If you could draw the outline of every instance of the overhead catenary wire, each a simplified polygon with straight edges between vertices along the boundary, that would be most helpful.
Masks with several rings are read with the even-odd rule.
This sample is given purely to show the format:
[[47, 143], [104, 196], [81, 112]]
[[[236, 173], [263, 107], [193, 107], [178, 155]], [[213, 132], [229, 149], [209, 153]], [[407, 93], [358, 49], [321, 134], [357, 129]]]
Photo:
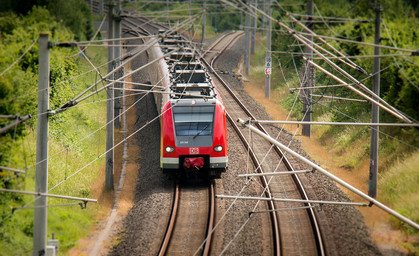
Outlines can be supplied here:
[[347, 18], [333, 17], [321, 16], [311, 15], [303, 14], [293, 13], [289, 13], [290, 15], [295, 16], [311, 18], [317, 18], [333, 20], [351, 21], [358, 22], [373, 22], [370, 20], [365, 20], [353, 19]]
[[25, 191], [9, 189], [0, 188], [1, 193], [2, 192], [13, 193], [21, 194], [32, 195], [40, 197], [48, 197], [66, 199], [79, 201], [88, 202], [93, 202], [97, 203], [97, 199], [83, 198], [70, 196], [58, 195], [46, 193], [39, 192]]
[[[379, 97], [375, 97], [378, 101], [378, 103], [383, 103], [384, 105], [388, 107], [389, 108], [383, 108], [387, 111], [400, 119], [405, 121], [405, 122], [409, 123], [418, 122], [409, 116], [412, 120], [406, 119], [404, 118], [407, 118], [404, 113], [401, 112], [397, 110], [398, 111], [393, 111], [395, 108], [390, 105], [385, 101]], [[362, 95], [358, 93], [363, 93], [351, 86], [354, 84], [358, 85], [360, 84], [367, 79], [371, 78], [376, 74], [374, 73], [360, 81], [356, 80], [352, 83], [345, 83], [349, 86], [348, 88], [360, 95]], [[335, 80], [339, 82], [340, 82], [344, 81], [332, 74], [313, 62], [309, 61], [312, 64], [322, 71], [327, 75], [331, 77]], [[390, 68], [392, 66], [396, 64], [394, 63], [379, 71], [380, 72], [381, 72], [386, 69]], [[375, 101], [376, 100], [372, 101], [368, 99], [371, 97], [363, 97], [367, 99], [371, 102], [375, 104], [377, 102]], [[368, 92], [369, 89], [365, 87], [365, 88]], [[402, 115], [399, 118], [398, 115]]]
[[[383, 57], [381, 58], [390, 57], [406, 57], [413, 56], [410, 54], [382, 54], [380, 55], [356, 55], [352, 56], [346, 55], [345, 57], [333, 56], [326, 56], [327, 58], [332, 59], [346, 58], [351, 59], [362, 58], [366, 58]], [[285, 54], [305, 55], [309, 55], [308, 54], [304, 52], [300, 52], [282, 51], [268, 51], [272, 53]], [[319, 57], [314, 57], [311, 59], [315, 60], [319, 60], [323, 58]]]
[[[77, 56], [80, 53], [86, 50], [88, 50], [87, 49], [92, 41], [96, 38], [100, 31], [103, 25], [106, 18], [106, 15], [104, 15], [101, 22], [94, 35], [90, 41], [87, 41], [86, 40], [87, 44], [84, 49], [78, 49], [78, 52], [72, 55], [68, 56], [65, 56], [63, 57], [70, 58]], [[74, 45], [77, 43], [73, 42], [68, 42], [64, 43], [58, 43], [52, 44], [58, 46], [61, 44], [68, 46]], [[53, 54], [56, 55], [58, 54]]]
[[[161, 40], [161, 37], [150, 42], [150, 44], [146, 47], [142, 49], [134, 54], [127, 60], [107, 74], [97, 81], [90, 86], [82, 92], [66, 103], [62, 106], [61, 105], [60, 109], [66, 109], [74, 105], [76, 100], [77, 100], [89, 91], [96, 86], [105, 79], [109, 77], [137, 56], [138, 56], [147, 50], [152, 47]], [[121, 78], [116, 81], [122, 80]], [[58, 113], [61, 110], [57, 110]]]
[[[409, 83], [417, 89], [419, 90], [419, 89], [418, 85], [414, 84], [414, 83], [406, 74], [403, 69], [399, 64], [398, 60], [394, 57], [393, 58], [394, 62], [395, 62], [403, 76], [407, 79]], [[386, 31], [387, 34], [390, 40], [394, 47], [397, 47], [394, 41], [393, 40], [389, 30], [388, 29], [386, 24], [384, 20], [382, 22]]]
[[[346, 84], [346, 87], [353, 91], [364, 98], [377, 105], [396, 117], [406, 122], [411, 123], [412, 123], [412, 121], [395, 111], [391, 109], [367, 95], [360, 91], [336, 76], [332, 74], [331, 73], [315, 63], [313, 61], [306, 59], [309, 63], [327, 75], [331, 77], [338, 82], [342, 84]], [[378, 96], [377, 99], [381, 99]]]
[[[265, 160], [266, 158], [266, 154], [264, 158]], [[294, 103], [297, 101], [295, 99]], [[257, 167], [256, 168], [256, 169], [260, 167], [259, 166]], [[226, 247], [224, 250], [225, 252]], [[297, 99], [297, 98], [298, 97], [294, 98]], [[292, 105], [294, 106], [296, 104]], [[265, 186], [264, 189], [266, 189]], [[280, 134], [279, 132], [279, 134], [278, 137]], [[264, 161], [263, 159], [262, 162]], [[238, 232], [240, 232], [239, 230]], [[282, 131], [282, 130], [281, 129], [281, 131]], [[270, 150], [271, 150], [271, 149], [270, 148]], [[234, 239], [234, 238], [233, 237], [233, 239]], [[228, 247], [228, 246], [227, 245], [227, 247]]]
[[[66, 176], [65, 179], [60, 182], [48, 190], [48, 192], [49, 192], [57, 187], [66, 181], [70, 178], [86, 168], [94, 162], [96, 161], [105, 155], [108, 151], [112, 150], [118, 146], [126, 140], [127, 140], [140, 130], [144, 127], [142, 127], [133, 134], [130, 135], [125, 138], [119, 143], [113, 146], [113, 148], [103, 153], [87, 164], [71, 175], [70, 176]], [[129, 110], [133, 107], [145, 97], [147, 95], [145, 95], [142, 97], [134, 103], [128, 108], [119, 115], [122, 115], [123, 115]], [[83, 140], [100, 130], [107, 126], [108, 123], [107, 123], [92, 133], [88, 135], [84, 138], [81, 140]], [[38, 196], [31, 201], [25, 204], [24, 207], [25, 207], [32, 203], [40, 197]], [[0, 223], [4, 221], [6, 219], [12, 216], [14, 212], [12, 212], [12, 213], [3, 218], [0, 222]], [[43, 161], [37, 162], [33, 165], [30, 167], [33, 167], [37, 165], [46, 160], [44, 159]], [[120, 118], [118, 116], [109, 122], [109, 123], [113, 122], [116, 118]], [[63, 150], [56, 154], [57, 155], [61, 152], [62, 152], [66, 151], [65, 150], [64, 148]], [[150, 122], [145, 125], [146, 127]], [[52, 157], [50, 156], [49, 155], [48, 159]]]
[[[417, 147], [413, 145], [403, 141], [389, 134], [384, 132], [381, 130], [379, 130], [379, 133], [387, 137], [397, 141], [400, 143], [405, 145], [413, 149], [418, 150], [419, 150], [419, 147]], [[331, 108], [338, 113], [348, 118], [357, 122], [361, 122], [362, 121], [349, 115], [345, 113], [344, 113], [337, 108], [332, 106]], [[320, 102], [318, 103], [321, 105], [327, 107]], [[372, 127], [370, 127], [370, 129], [375, 129]]]
[[[239, 230], [237, 234], [240, 233], [240, 230]], [[225, 247], [223, 251], [227, 250], [226, 249]], [[244, 227], [246, 224], [243, 225], [243, 226]], [[234, 241], [234, 238], [233, 239]], [[228, 245], [227, 246], [228, 248]]]
[[[153, 86], [151, 90], [147, 91], [146, 91], [145, 95], [144, 95], [136, 102], [131, 106], [117, 116], [112, 120], [100, 128], [98, 129], [94, 132], [92, 134], [97, 132], [99, 130], [103, 128], [107, 125], [112, 122], [116, 119], [123, 115], [129, 110], [136, 104], [144, 98], [148, 93], [152, 92], [152, 89], [158, 87], [158, 84], [165, 78], [163, 77], [156, 83], [157, 84]], [[34, 166], [41, 163], [42, 161], [41, 162], [37, 162]], [[86, 136], [83, 140], [89, 136], [91, 135], [91, 134], [87, 136]], [[132, 96], [132, 94], [128, 95], [126, 96]], [[61, 152], [65, 151], [65, 149], [61, 151]], [[109, 100], [114, 100], [112, 99], [106, 99]], [[106, 154], [106, 153], [107, 152], [103, 153]], [[49, 156], [48, 160], [50, 158]], [[68, 178], [67, 176], [66, 179]], [[149, 62], [148, 64], [150, 64]], [[71, 147], [70, 145], [69, 147]]]
[[0, 170], [11, 171], [11, 172], [20, 173], [26, 173], [26, 170], [22, 170], [14, 168], [2, 166], [0, 166]]
[[111, 82], [107, 84], [93, 92], [87, 95], [76, 100], [72, 100], [68, 102], [71, 105], [64, 105], [60, 108], [55, 111], [54, 114], [59, 113], [63, 111], [63, 110], [75, 105], [83, 101], [105, 89], [116, 83], [121, 81], [128, 77], [145, 68], [153, 64], [163, 58], [172, 54], [175, 50], [172, 51], [166, 54], [161, 57], [154, 60], [144, 65], [129, 73], [124, 75], [116, 80], [112, 80], [117, 82], [112, 82]]
[[[76, 104], [77, 100], [85, 94], [94, 87], [120, 69], [128, 62], [155, 45], [157, 43], [163, 39], [160, 37], [150, 42], [147, 47], [143, 48], [139, 51], [137, 52], [126, 61], [122, 63], [118, 67], [114, 69], [106, 75], [101, 79], [90, 86], [81, 93], [80, 94], [76, 96], [65, 104], [59, 109], [56, 110], [56, 114], [57, 113], [62, 111], [62, 109], [66, 109], [70, 106]], [[181, 29], [184, 26], [198, 17], [199, 16], [195, 15], [185, 21], [181, 23], [177, 26], [166, 32], [165, 34], [170, 34], [177, 30]], [[124, 76], [118, 79], [118, 81], [124, 79], [127, 75]], [[105, 89], [107, 87], [103, 87], [101, 90]], [[131, 74], [136, 72], [137, 71], [133, 71]], [[106, 85], [109, 86], [113, 83]], [[151, 63], [149, 63], [145, 65], [149, 65]], [[90, 94], [89, 98], [92, 95]], [[85, 99], [86, 97], [82, 98]]]
[[[372, 95], [376, 95], [371, 90], [337, 65], [325, 57], [316, 49], [309, 43], [308, 43], [306, 38], [303, 37], [296, 34], [295, 31], [284, 24], [283, 23], [276, 20], [271, 17], [268, 18], [272, 19], [281, 26], [288, 30], [291, 36], [292, 36], [311, 49], [317, 54], [323, 58], [323, 60], [324, 60], [341, 73], [354, 82], [359, 86], [365, 91]], [[396, 114], [395, 116], [405, 121], [406, 122], [413, 122], [407, 118], [398, 110], [379, 97], [376, 97], [378, 101], [385, 105], [386, 107], [386, 111], [390, 111], [390, 113]], [[313, 64], [312, 60], [306, 60]], [[374, 104], [375, 103], [377, 101], [373, 101]], [[325, 69], [320, 69], [323, 70]]]
[[368, 102], [367, 100], [359, 99], [346, 98], [342, 97], [333, 96], [325, 95], [312, 94], [310, 95], [314, 97], [318, 97], [329, 98], [339, 100], [353, 101], [360, 102]]
[[26, 121], [30, 119], [32, 116], [33, 115], [29, 114], [22, 117], [20, 116], [15, 117], [16, 121], [11, 124], [8, 125], [4, 127], [0, 128], [0, 134], [4, 133], [11, 129], [11, 128], [15, 127], [21, 123]]
[[[354, 69], [359, 71], [364, 74], [368, 74], [367, 72], [358, 65], [350, 60], [346, 58], [345, 54], [339, 51], [334, 47], [326, 41], [320, 37], [318, 37], [316, 33], [315, 33], [309, 28], [300, 22], [291, 15], [287, 14], [288, 18], [289, 17], [295, 22], [299, 25], [311, 35], [309, 36], [312, 36], [318, 39], [329, 47], [335, 52], [345, 59], [346, 61], [341, 60], [343, 59], [338, 59], [341, 61]], [[334, 57], [336, 57], [335, 55], [328, 51], [322, 48], [320, 48], [324, 51], [328, 53]], [[349, 63], [345, 62], [348, 61]], [[318, 46], [315, 44], [314, 44], [314, 45]], [[311, 40], [310, 41], [312, 44]]]
[[[112, 146], [112, 147], [101, 154], [93, 160], [72, 174], [67, 177], [63, 180], [55, 185], [47, 191], [49, 192], [53, 190], [60, 185], [65, 182], [70, 178], [77, 174], [89, 166], [100, 158], [106, 155], [109, 151], [113, 150], [120, 145], [126, 141], [152, 123], [157, 120], [166, 112], [172, 109], [177, 103], [175, 103], [172, 105], [167, 109], [155, 117], [153, 118], [141, 127], [126, 137], [116, 144]], [[139, 102], [152, 91], [150, 90], [149, 92], [144, 95], [138, 100], [129, 108], [127, 109], [123, 112], [119, 114], [120, 115], [115, 117], [108, 123], [111, 123], [125, 113], [136, 104]]]
[[350, 122], [323, 122], [309, 121], [311, 122], [305, 121], [290, 121], [270, 120], [252, 120], [248, 121], [251, 123], [270, 124], [297, 124], [297, 125], [306, 123], [312, 125], [332, 125], [353, 126], [376, 126], [374, 125], [381, 126], [391, 126], [410, 127], [419, 127], [418, 123], [411, 124], [403, 123], [372, 123]]
[[330, 178], [339, 184], [348, 189], [357, 195], [368, 201], [373, 205], [375, 205], [381, 209], [413, 227], [414, 229], [419, 229], [419, 225], [413, 221], [390, 208], [383, 204], [377, 200], [365, 194], [351, 185], [340, 179], [318, 165], [312, 162], [306, 158], [300, 155], [294, 151], [275, 140], [271, 137], [262, 133], [257, 129], [240, 119], [237, 121], [246, 126], [250, 127], [253, 132], [257, 133], [264, 138], [270, 142], [275, 144], [288, 153], [295, 157], [296, 157], [305, 163], [311, 166], [321, 173]]
[[[9, 217], [10, 216], [12, 215], [10, 215], [6, 217], [1, 220], [3, 221]], [[34, 165], [38, 164], [40, 163], [37, 163]], [[43, 194], [43, 196], [44, 196], [44, 195]], [[32, 202], [33, 202], [33, 201], [32, 200]]]
[[[419, 51], [417, 50], [408, 49], [390, 46], [381, 45], [377, 45], [372, 43], [368, 43], [364, 42], [351, 40], [340, 38], [327, 36], [325, 35], [317, 35], [317, 36], [325, 39], [329, 39], [339, 41], [356, 44], [374, 47], [378, 47], [380, 48], [398, 51], [407, 52], [412, 53], [410, 54], [415, 55], [419, 54]], [[304, 35], [311, 35], [310, 33], [300, 32], [299, 33], [299, 34]]]

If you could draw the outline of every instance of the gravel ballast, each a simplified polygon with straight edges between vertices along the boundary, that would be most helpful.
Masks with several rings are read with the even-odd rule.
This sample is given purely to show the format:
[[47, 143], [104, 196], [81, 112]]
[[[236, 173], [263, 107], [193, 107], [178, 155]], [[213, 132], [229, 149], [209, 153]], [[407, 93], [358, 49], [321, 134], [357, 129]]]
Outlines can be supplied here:
[[[158, 120], [149, 124], [135, 136], [141, 151], [138, 157], [139, 171], [134, 205], [123, 221], [121, 229], [115, 239], [114, 246], [111, 250], [110, 255], [156, 255], [164, 232], [172, 201], [173, 183], [161, 171], [159, 167], [160, 133], [160, 124]], [[238, 201], [229, 208], [233, 200], [225, 200], [217, 199], [218, 221], [227, 209], [230, 209], [217, 227], [212, 254], [217, 256], [222, 252], [226, 255], [271, 255], [270, 238], [265, 236], [269, 231], [260, 232], [259, 228], [265, 229], [268, 225], [267, 218], [260, 214], [254, 214], [250, 219], [248, 213], [254, 210], [255, 203], [250, 201]], [[319, 214], [327, 243], [328, 255], [380, 255], [379, 251], [371, 240], [361, 214], [355, 207], [342, 206], [324, 206]], [[247, 168], [247, 153], [231, 127], [228, 127], [229, 159], [229, 169], [222, 175], [222, 179], [216, 181], [216, 194], [238, 195], [243, 188], [248, 195], [260, 190], [260, 185], [254, 182], [245, 186], [245, 179], [238, 179], [237, 174], [245, 172]], [[245, 103], [251, 112], [259, 119], [271, 119], [264, 109], [246, 94], [242, 84], [233, 73], [243, 55], [244, 41], [240, 39], [232, 48], [226, 51], [224, 55], [220, 57], [218, 69], [229, 72], [223, 78]], [[312, 199], [343, 201], [350, 201], [347, 197], [336, 185], [321, 174], [316, 173], [303, 176]], [[136, 107], [138, 115], [136, 129], [142, 127], [157, 115], [153, 96], [149, 94]], [[145, 82], [150, 81], [148, 75], [151, 69], [137, 74], [133, 77], [133, 82]], [[145, 54], [135, 60], [133, 64], [133, 69], [142, 65], [148, 60]], [[279, 140], [286, 145], [292, 139], [292, 135], [283, 131]], [[305, 156], [300, 144], [297, 140], [293, 139], [291, 148]], [[298, 169], [308, 168], [296, 159], [290, 158], [291, 163]], [[279, 130], [275, 127], [268, 127], [272, 134], [277, 134]], [[260, 204], [256, 208], [263, 211], [266, 205]]]

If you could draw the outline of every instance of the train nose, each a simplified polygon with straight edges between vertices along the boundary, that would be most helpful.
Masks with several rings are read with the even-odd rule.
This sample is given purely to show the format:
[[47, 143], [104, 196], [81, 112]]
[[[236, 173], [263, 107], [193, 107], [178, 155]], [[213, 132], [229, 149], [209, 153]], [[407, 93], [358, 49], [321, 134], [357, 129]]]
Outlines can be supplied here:
[[201, 169], [204, 165], [204, 158], [202, 157], [195, 157], [193, 158], [185, 158], [183, 164], [183, 166], [187, 169]]

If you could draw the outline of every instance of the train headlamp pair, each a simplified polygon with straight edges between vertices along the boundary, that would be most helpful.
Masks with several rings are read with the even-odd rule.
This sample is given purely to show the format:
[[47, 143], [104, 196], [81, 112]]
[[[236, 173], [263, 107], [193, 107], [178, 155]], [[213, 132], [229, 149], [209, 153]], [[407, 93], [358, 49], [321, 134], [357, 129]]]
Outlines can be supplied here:
[[217, 152], [222, 152], [223, 151], [223, 147], [220, 145], [218, 145], [214, 147], [214, 151]]
[[[167, 153], [171, 153], [174, 152], [175, 148], [174, 150], [174, 147], [170, 146], [167, 146], [165, 149], [165, 150]], [[214, 147], [214, 151], [217, 152], [221, 152], [223, 151], [223, 147], [220, 145], [218, 145]]]

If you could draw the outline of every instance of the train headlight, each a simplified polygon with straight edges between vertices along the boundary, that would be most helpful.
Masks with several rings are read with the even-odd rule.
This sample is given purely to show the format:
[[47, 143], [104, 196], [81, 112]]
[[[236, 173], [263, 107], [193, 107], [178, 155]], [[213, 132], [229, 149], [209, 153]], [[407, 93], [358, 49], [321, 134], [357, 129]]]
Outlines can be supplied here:
[[165, 150], [167, 153], [171, 153], [174, 152], [175, 148], [174, 150], [174, 147], [171, 146], [167, 146], [165, 149]]
[[223, 151], [223, 147], [220, 145], [214, 147], [214, 151], [218, 152], [222, 152]]

